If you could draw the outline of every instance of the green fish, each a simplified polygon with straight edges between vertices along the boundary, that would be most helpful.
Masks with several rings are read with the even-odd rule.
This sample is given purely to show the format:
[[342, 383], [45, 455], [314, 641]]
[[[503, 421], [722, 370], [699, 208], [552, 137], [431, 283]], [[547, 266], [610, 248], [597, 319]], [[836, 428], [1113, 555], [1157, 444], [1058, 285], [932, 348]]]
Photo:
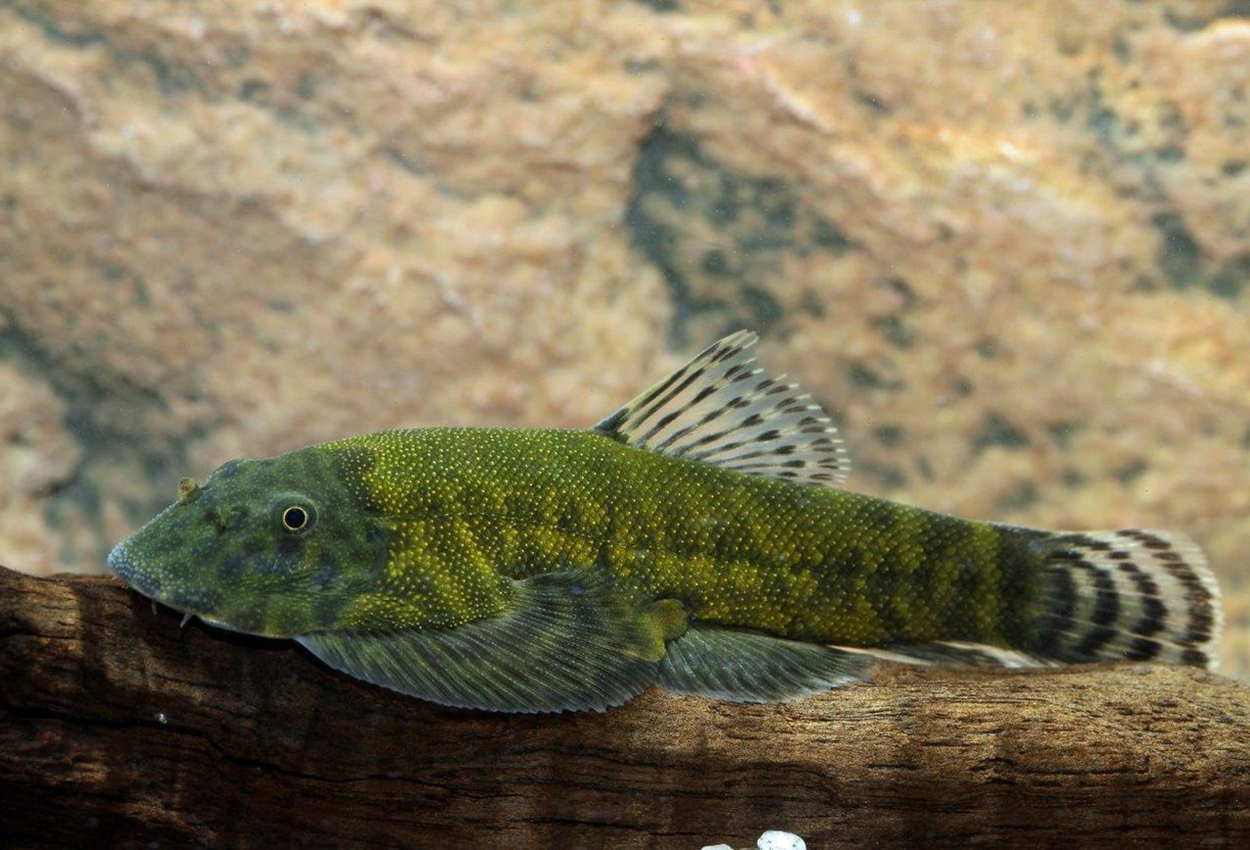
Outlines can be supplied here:
[[740, 701], [782, 702], [864, 679], [876, 657], [921, 664], [1036, 666], [1126, 659], [1212, 667], [1221, 621], [1218, 588], [1198, 548], [1182, 534], [1154, 531], [1051, 532], [966, 520], [842, 490], [849, 459], [828, 418], [797, 385], [770, 376], [754, 363], [755, 334], [741, 331], [721, 340], [589, 430], [426, 428], [380, 432], [314, 445], [268, 459], [230, 461], [201, 484], [183, 478], [178, 500], [110, 553], [109, 565], [125, 582], [147, 597], [220, 628], [297, 641], [329, 666], [366, 681], [441, 704], [511, 712], [602, 709], [624, 703], [652, 684], [679, 693]]

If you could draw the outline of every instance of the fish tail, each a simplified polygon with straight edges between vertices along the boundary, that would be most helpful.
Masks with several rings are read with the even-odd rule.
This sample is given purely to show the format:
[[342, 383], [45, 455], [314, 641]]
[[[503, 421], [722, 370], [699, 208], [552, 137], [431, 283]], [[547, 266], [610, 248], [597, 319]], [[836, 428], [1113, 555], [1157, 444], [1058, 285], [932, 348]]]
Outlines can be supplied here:
[[1039, 613], [1033, 631], [1037, 641], [1025, 651], [1045, 661], [1064, 663], [1128, 660], [1215, 667], [1222, 615], [1218, 585], [1200, 549], [1190, 538], [1178, 532], [1127, 530], [1093, 532], [1028, 532], [1033, 538], [1028, 547], [1041, 558]]

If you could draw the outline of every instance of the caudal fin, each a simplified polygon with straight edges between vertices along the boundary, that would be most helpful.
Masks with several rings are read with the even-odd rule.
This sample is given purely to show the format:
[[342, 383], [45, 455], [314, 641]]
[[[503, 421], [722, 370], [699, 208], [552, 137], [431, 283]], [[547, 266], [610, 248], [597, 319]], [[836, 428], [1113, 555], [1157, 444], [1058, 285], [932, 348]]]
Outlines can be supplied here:
[[1039, 534], [1034, 545], [1043, 545], [1043, 598], [1037, 643], [1028, 651], [1041, 658], [1066, 663], [1118, 660], [1153, 661], [1163, 663], [1195, 665], [1215, 669], [1222, 614], [1218, 585], [1197, 545], [1183, 534], [1160, 531], [1122, 530], [1102, 532], [1064, 532]]

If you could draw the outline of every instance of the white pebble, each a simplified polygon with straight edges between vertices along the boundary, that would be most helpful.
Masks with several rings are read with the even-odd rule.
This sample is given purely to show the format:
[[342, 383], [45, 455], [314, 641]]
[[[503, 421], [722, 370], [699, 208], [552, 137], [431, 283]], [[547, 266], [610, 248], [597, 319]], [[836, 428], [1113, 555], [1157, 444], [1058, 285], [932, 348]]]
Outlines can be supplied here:
[[757, 842], [757, 850], [806, 850], [806, 845], [803, 839], [796, 835], [781, 831], [772, 830], [762, 833]]
[[733, 850], [733, 848], [726, 844], [722, 843], [722, 844], [704, 846], [701, 850]]

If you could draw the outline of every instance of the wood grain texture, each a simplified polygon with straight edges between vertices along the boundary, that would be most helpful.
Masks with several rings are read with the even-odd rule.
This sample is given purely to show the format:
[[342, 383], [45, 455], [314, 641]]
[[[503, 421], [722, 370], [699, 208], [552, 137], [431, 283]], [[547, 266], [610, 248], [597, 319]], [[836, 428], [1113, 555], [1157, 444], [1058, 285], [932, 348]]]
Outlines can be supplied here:
[[11, 846], [266, 846], [588, 848], [695, 848], [722, 841], [744, 847], [768, 827], [793, 830], [817, 848], [1025, 841], [1031, 846], [1099, 847], [1158, 843], [1235, 847], [1250, 842], [1250, 689], [1203, 671], [1139, 666], [1002, 674], [882, 670], [875, 682], [785, 706], [746, 706], [650, 693], [605, 715], [505, 716], [443, 708], [386, 692], [334, 673], [294, 646], [230, 635], [195, 624], [181, 631], [173, 614], [152, 615], [148, 602], [107, 577], [37, 579], [0, 569], [0, 833]]

